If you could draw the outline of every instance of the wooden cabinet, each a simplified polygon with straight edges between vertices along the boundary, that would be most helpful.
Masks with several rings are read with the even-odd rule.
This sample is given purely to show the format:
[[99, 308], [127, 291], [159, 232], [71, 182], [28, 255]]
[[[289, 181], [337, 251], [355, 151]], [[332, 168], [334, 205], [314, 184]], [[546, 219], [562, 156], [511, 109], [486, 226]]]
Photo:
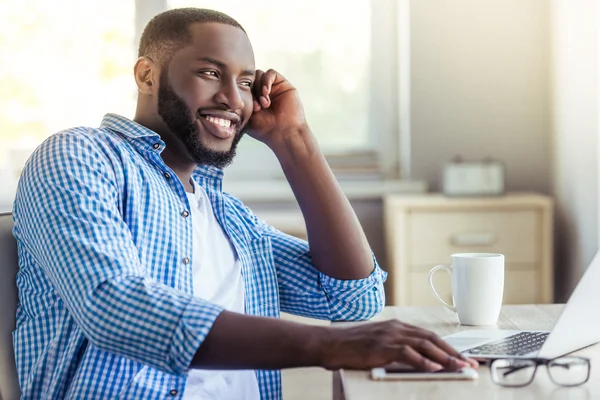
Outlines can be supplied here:
[[[509, 194], [501, 197], [487, 198], [450, 198], [436, 194], [414, 196], [390, 195], [384, 197], [384, 222], [388, 260], [388, 303], [395, 305], [439, 305], [428, 287], [428, 272], [438, 264], [450, 264], [450, 254], [466, 252], [490, 252], [505, 254], [505, 281], [504, 304], [547, 303], [553, 300], [552, 200], [548, 197], [536, 194]], [[440, 271], [434, 277], [434, 283], [441, 297], [451, 303], [450, 275]]]

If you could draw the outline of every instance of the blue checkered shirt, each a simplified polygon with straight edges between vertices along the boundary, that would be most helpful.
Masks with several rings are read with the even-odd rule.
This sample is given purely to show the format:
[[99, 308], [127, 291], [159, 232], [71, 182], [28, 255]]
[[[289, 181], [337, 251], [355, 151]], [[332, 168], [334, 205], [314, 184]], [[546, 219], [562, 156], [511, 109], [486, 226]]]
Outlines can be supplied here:
[[[192, 273], [192, 224], [185, 188], [159, 155], [166, 145], [156, 133], [121, 116], [107, 114], [98, 129], [79, 127], [52, 135], [35, 151], [23, 170], [14, 205], [14, 234], [18, 243], [20, 269], [17, 278], [20, 299], [14, 341], [18, 375], [24, 399], [180, 399], [186, 387], [186, 375], [193, 357], [222, 309], [218, 306], [193, 296]], [[308, 243], [278, 231], [259, 220], [237, 199], [222, 191], [222, 171], [200, 166], [193, 173], [194, 180], [206, 190], [217, 218], [233, 244], [241, 263], [245, 284], [246, 314], [278, 318], [281, 311], [322, 319], [339, 320], [365, 320], [378, 313], [384, 305], [383, 281], [387, 275], [376, 265], [371, 275], [363, 280], [347, 281], [334, 279], [321, 273], [312, 266]], [[256, 373], [262, 399], [281, 399], [280, 371], [259, 369]]]

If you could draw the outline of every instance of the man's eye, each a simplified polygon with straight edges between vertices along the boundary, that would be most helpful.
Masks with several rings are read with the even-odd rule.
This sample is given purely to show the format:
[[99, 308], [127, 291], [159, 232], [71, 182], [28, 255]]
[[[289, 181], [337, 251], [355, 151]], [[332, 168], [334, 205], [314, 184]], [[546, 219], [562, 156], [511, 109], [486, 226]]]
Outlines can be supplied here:
[[249, 87], [252, 87], [253, 83], [252, 81], [243, 81], [239, 83], [243, 86]]
[[216, 71], [210, 70], [200, 70], [202, 71], [198, 71], [198, 73], [204, 75], [214, 77], [218, 77], [218, 73]]

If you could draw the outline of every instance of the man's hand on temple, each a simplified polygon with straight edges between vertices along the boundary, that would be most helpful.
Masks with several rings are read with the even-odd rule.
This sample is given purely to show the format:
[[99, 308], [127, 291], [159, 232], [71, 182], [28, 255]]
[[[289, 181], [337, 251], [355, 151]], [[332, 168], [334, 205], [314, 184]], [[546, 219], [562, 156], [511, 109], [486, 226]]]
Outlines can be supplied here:
[[308, 128], [301, 100], [297, 90], [287, 79], [272, 68], [264, 72], [257, 69], [253, 90], [254, 103], [253, 114], [248, 124], [247, 130], [249, 135], [273, 148], [277, 141], [290, 139], [284, 135], [292, 135]]

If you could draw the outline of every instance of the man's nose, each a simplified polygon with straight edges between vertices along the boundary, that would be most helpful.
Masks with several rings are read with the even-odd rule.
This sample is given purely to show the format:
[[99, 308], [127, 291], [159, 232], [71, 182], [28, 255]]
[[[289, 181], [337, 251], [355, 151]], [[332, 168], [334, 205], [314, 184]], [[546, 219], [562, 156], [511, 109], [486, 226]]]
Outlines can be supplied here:
[[223, 82], [220, 87], [220, 90], [216, 93], [215, 97], [215, 101], [227, 107], [227, 109], [232, 110], [242, 109], [245, 105], [241, 95], [240, 89], [235, 81], [233, 82]]

